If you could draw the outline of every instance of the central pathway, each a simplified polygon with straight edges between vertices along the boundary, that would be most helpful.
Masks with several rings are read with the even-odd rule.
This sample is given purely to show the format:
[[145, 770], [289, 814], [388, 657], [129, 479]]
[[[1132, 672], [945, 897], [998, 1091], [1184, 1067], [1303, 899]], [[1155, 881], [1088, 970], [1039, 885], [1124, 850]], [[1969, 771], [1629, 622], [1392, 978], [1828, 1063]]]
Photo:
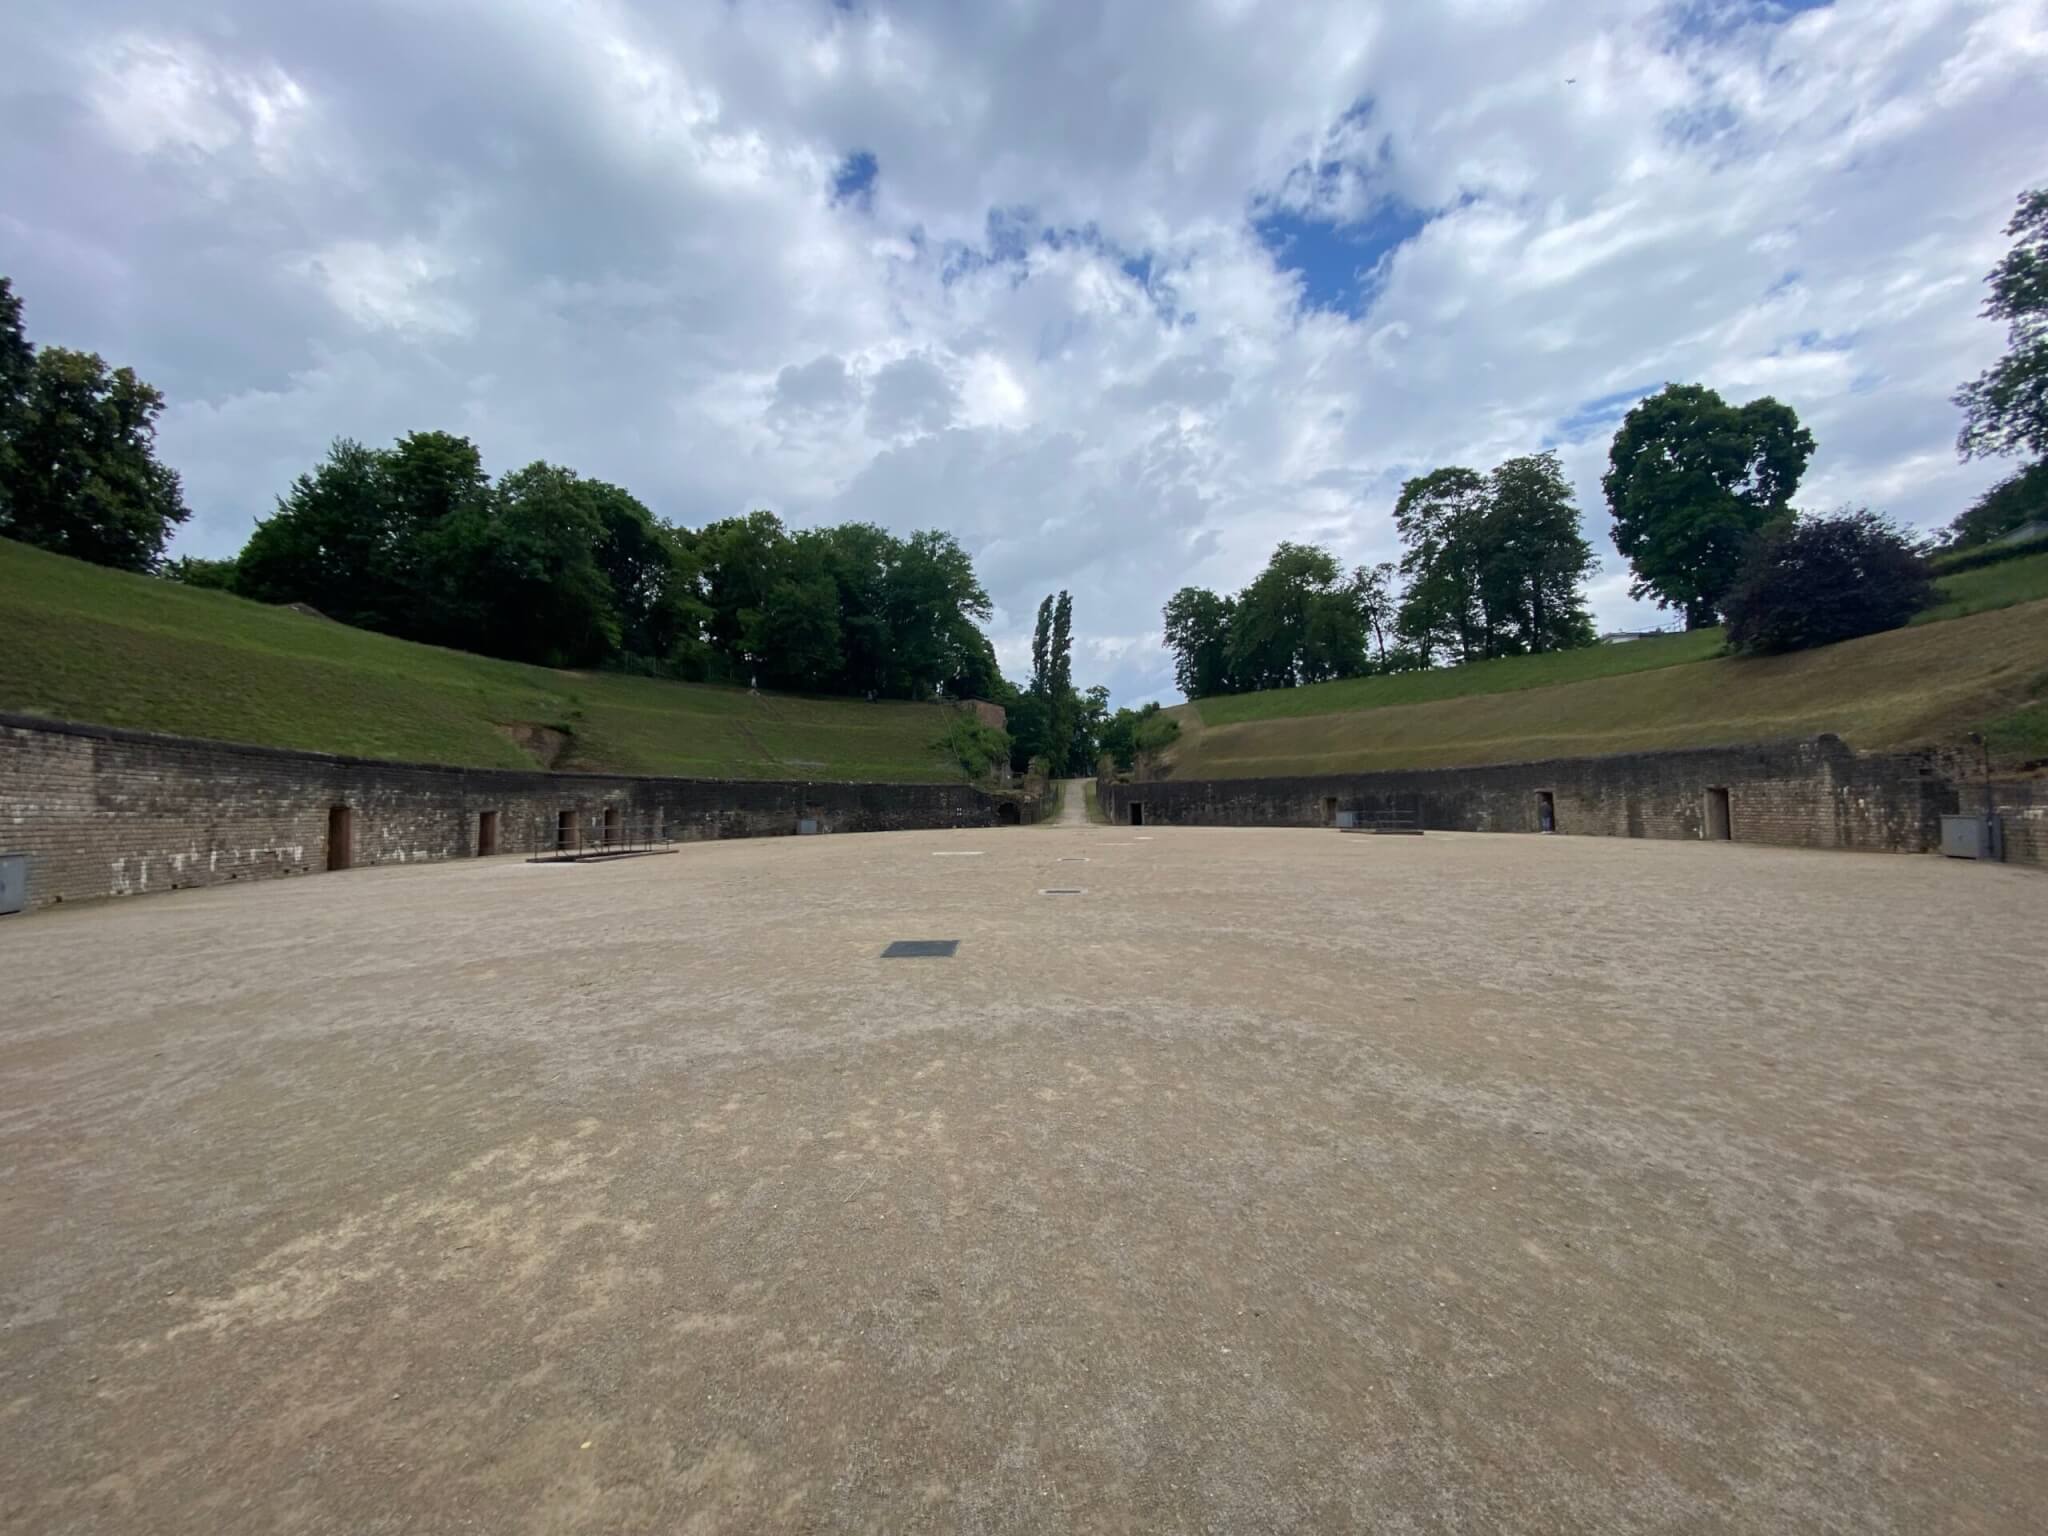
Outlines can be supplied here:
[[1074, 778], [1062, 781], [1063, 796], [1060, 816], [1055, 824], [1059, 826], [1086, 826], [1088, 822], [1085, 797], [1085, 787], [1089, 781], [1083, 778]]

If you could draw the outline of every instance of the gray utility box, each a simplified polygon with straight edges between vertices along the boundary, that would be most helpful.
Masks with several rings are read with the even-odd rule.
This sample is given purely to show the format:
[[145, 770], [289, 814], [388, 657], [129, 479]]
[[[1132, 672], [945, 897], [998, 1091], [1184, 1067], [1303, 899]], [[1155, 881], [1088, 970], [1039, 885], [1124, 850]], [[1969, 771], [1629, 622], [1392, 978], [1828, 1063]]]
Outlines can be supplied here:
[[818, 835], [820, 830], [818, 819], [813, 818], [800, 818], [798, 828], [798, 835]]
[[28, 871], [28, 856], [24, 854], [0, 854], [0, 915], [22, 912], [25, 908]]
[[1336, 814], [1336, 826], [1340, 829], [1349, 830], [1356, 829], [1358, 822], [1358, 816], [1356, 812], [1340, 810]]
[[2004, 853], [2001, 825], [1997, 816], [1975, 815], [1942, 815], [1942, 852], [1946, 857], [2002, 861]]

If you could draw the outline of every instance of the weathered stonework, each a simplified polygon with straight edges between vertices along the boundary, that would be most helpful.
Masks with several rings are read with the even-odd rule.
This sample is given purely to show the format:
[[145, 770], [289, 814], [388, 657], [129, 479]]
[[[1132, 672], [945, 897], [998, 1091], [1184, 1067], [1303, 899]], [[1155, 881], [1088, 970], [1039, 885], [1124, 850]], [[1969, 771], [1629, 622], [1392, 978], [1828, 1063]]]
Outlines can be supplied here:
[[1019, 795], [995, 796], [967, 784], [879, 784], [733, 781], [479, 770], [408, 764], [187, 739], [0, 714], [0, 853], [28, 854], [28, 906], [325, 871], [331, 811], [348, 807], [352, 866], [474, 857], [485, 812], [496, 812], [496, 852], [520, 854], [551, 843], [563, 810], [582, 821], [616, 807], [627, 826], [659, 823], [664, 836], [685, 840], [796, 834], [806, 821], [824, 833], [987, 826], [1009, 819], [1036, 821], [1043, 807]]
[[[1951, 765], [1935, 753], [1860, 755], [1831, 735], [1809, 741], [1460, 768], [1306, 777], [1103, 783], [1098, 792], [1113, 821], [1128, 822], [1135, 803], [1144, 821], [1178, 825], [1313, 826], [1329, 824], [1333, 812], [1354, 812], [1364, 819], [1417, 817], [1426, 830], [1538, 832], [1546, 794], [1560, 834], [1700, 839], [1709, 833], [1709, 792], [1725, 790], [1730, 839], [1781, 846], [1923, 852], [1939, 849], [1941, 815], [1981, 807], [1980, 792], [1961, 784]], [[2048, 792], [2023, 779], [1993, 786], [2008, 832], [2008, 859], [2040, 860], [2048, 838]]]

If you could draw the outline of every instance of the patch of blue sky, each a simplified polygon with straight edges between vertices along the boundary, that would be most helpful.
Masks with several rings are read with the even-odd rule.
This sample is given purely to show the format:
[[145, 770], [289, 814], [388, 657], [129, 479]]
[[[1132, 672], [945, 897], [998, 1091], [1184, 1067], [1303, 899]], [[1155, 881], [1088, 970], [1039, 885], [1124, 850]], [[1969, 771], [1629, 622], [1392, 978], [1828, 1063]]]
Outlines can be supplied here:
[[857, 150], [847, 155], [835, 170], [832, 186], [832, 200], [834, 204], [850, 204], [866, 211], [871, 209], [874, 188], [879, 174], [879, 164], [874, 154], [865, 150]]
[[1383, 280], [1386, 261], [1396, 249], [1419, 233], [1431, 218], [1426, 211], [1390, 199], [1379, 204], [1364, 218], [1350, 223], [1288, 209], [1270, 209], [1254, 219], [1253, 229], [1281, 269], [1299, 275], [1305, 308], [1355, 316], [1365, 312]]

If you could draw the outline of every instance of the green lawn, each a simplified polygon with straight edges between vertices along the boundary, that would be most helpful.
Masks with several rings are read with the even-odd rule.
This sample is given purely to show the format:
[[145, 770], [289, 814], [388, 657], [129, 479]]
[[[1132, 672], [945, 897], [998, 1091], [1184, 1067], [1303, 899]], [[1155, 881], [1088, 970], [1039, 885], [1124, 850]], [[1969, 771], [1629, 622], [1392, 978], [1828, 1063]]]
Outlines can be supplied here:
[[537, 759], [515, 741], [509, 727], [544, 726], [568, 733], [567, 753], [553, 766], [586, 770], [750, 778], [924, 781], [958, 780], [962, 772], [940, 745], [947, 717], [937, 705], [804, 698], [605, 674], [556, 671], [400, 641], [268, 605], [100, 568], [0, 539], [0, 710], [204, 737], [385, 758], [488, 767], [534, 767]]
[[[1206, 699], [1199, 704], [1200, 721], [1209, 726], [1363, 710], [1555, 686], [1700, 662], [1720, 654], [1724, 632], [1715, 628], [1536, 656], [1511, 657], [1394, 676], [1358, 678], [1293, 689], [1278, 689]], [[1957, 618], [2048, 597], [2048, 552], [1941, 578], [1937, 584], [1943, 600], [1916, 617], [1914, 624]]]
[[1479, 694], [1503, 693], [1655, 669], [1702, 660], [1717, 653], [1723, 642], [1719, 628], [1541, 655], [1503, 658], [1420, 672], [1350, 679], [1304, 687], [1216, 697], [1200, 701], [1201, 719], [1209, 725], [1373, 709]]
[[1784, 656], [1760, 658], [1721, 657], [1557, 684], [1331, 712], [1217, 721], [1210, 700], [1179, 710], [1184, 734], [1168, 757], [1175, 778], [1300, 774], [1504, 762], [1693, 746], [1736, 744], [1833, 732], [1865, 750], [1959, 741], [1969, 729], [1984, 729], [2003, 763], [2040, 757], [2041, 705], [2048, 700], [2048, 602], [2034, 602]]
[[2048, 552], [2036, 554], [1943, 577], [1937, 583], [1943, 600], [1914, 617], [1915, 624], [1946, 620], [2048, 598]]

